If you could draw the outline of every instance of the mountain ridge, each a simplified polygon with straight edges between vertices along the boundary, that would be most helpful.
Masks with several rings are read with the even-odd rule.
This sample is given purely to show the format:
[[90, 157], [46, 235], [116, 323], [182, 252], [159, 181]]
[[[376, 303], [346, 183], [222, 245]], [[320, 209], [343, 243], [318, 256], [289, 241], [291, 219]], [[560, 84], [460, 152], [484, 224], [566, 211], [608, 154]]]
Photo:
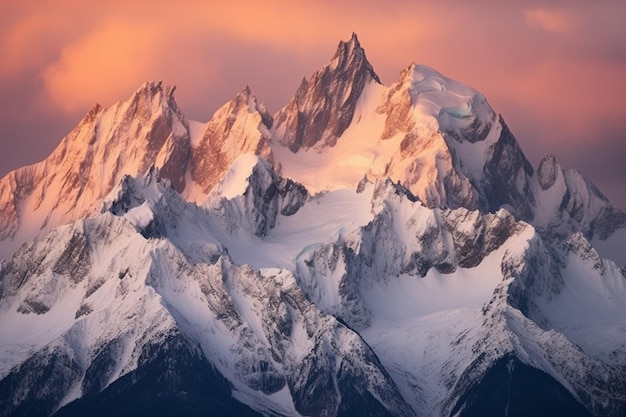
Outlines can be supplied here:
[[[100, 201], [125, 174], [142, 175], [152, 163], [160, 167], [162, 173], [187, 199], [200, 203], [239, 155], [249, 151], [270, 161], [278, 171], [301, 183], [312, 192], [354, 186], [365, 176], [371, 179], [390, 177], [400, 182], [429, 207], [478, 209], [492, 213], [505, 205], [518, 217], [547, 229], [560, 227], [546, 218], [534, 220], [540, 210], [535, 199], [548, 194], [501, 116], [493, 111], [482, 94], [427, 67], [412, 64], [401, 73], [399, 81], [386, 88], [381, 84], [355, 34], [348, 41], [340, 43], [330, 63], [312, 76], [285, 107], [272, 116], [247, 86], [214, 114], [207, 123], [190, 122], [184, 117], [175, 100], [175, 87], [163, 87], [161, 82], [145, 83], [129, 100], [106, 109], [96, 104], [45, 161], [10, 172], [0, 180], [0, 218], [0, 256], [7, 257], [23, 242], [33, 237], [39, 232], [96, 212]], [[613, 230], [626, 227], [626, 215], [611, 205], [591, 182], [573, 171], [568, 171], [567, 189], [559, 202], [543, 201], [544, 205], [562, 205], [557, 223], [566, 225], [565, 230], [581, 231], [591, 238], [606, 242]], [[316, 139], [297, 145], [292, 140], [301, 131], [315, 131]], [[303, 98], [309, 96], [308, 110], [298, 109]], [[98, 173], [90, 168], [97, 160], [104, 167]], [[593, 214], [585, 216], [579, 207], [587, 207]], [[342, 166], [343, 175], [335, 166]]]
[[[96, 105], [45, 161], [10, 173], [0, 181], [1, 253], [12, 254], [0, 266], [0, 416], [16, 416], [23, 412], [63, 416], [85, 413], [108, 402], [132, 399], [126, 413], [187, 407], [194, 412], [218, 405], [223, 413], [282, 416], [322, 415], [469, 416], [486, 412], [548, 415], [562, 409], [581, 415], [618, 416], [626, 412], [626, 328], [626, 259], [620, 243], [626, 242], [626, 214], [613, 207], [596, 187], [574, 170], [562, 170], [553, 154], [546, 155], [534, 170], [504, 120], [477, 91], [424, 66], [411, 64], [390, 87], [381, 84], [355, 34], [340, 43], [329, 64], [305, 79], [292, 100], [272, 117], [247, 86], [204, 123], [187, 120], [175, 102], [174, 89], [157, 82], [145, 83], [130, 99], [106, 109]], [[178, 369], [193, 370], [198, 387], [192, 388]], [[213, 384], [220, 389], [210, 396], [200, 388]], [[61, 375], [52, 388], [48, 374]], [[547, 408], [528, 408], [527, 404], [546, 404]]]

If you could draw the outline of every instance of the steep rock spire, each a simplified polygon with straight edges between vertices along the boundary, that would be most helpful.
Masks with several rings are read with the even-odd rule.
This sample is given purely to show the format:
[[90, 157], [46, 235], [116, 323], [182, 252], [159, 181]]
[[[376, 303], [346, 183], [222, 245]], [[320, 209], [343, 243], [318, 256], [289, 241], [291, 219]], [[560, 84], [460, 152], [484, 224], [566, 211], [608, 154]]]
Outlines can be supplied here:
[[355, 33], [347, 42], [341, 41], [330, 63], [313, 74], [309, 80], [304, 78], [293, 99], [276, 116], [276, 130], [279, 134], [278, 140], [295, 152], [302, 148], [309, 148], [318, 144], [333, 146], [338, 138], [351, 123], [356, 105], [367, 83], [372, 82], [380, 83], [380, 79], [367, 59]]

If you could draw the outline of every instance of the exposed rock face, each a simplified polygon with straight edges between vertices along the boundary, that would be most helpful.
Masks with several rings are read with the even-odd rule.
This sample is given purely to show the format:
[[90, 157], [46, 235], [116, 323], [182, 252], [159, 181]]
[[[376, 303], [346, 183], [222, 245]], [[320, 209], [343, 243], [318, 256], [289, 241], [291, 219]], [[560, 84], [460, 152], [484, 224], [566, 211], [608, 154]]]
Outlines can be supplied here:
[[[504, 210], [491, 214], [481, 215], [479, 211], [471, 211], [462, 208], [444, 212], [443, 221], [447, 229], [451, 232], [455, 250], [456, 260], [460, 268], [472, 268], [478, 266], [486, 256], [501, 246], [508, 239], [525, 228], [524, 224], [519, 222], [508, 212]], [[471, 228], [463, 227], [470, 224]]]
[[560, 168], [557, 163], [554, 154], [548, 153], [542, 159], [539, 164], [537, 170], [537, 178], [542, 190], [546, 190], [550, 188], [555, 183], [558, 176], [558, 169]]
[[405, 153], [411, 139], [415, 139], [414, 134], [413, 137], [407, 133], [412, 131], [416, 123], [415, 119], [412, 115], [412, 107], [413, 103], [408, 92], [413, 77], [414, 65], [411, 65], [401, 72], [399, 80], [390, 87], [382, 104], [377, 108], [377, 112], [385, 116], [385, 126], [381, 136], [383, 140], [389, 139], [399, 133], [405, 133], [406, 135], [401, 145], [401, 151]]
[[199, 184], [205, 196], [213, 188], [238, 156], [247, 153], [254, 153], [272, 162], [271, 150], [268, 143], [269, 137], [269, 129], [272, 125], [273, 120], [263, 105], [258, 103], [248, 86], [232, 100], [219, 109], [207, 124], [201, 139], [198, 144], [193, 147], [190, 168], [191, 178]]
[[499, 121], [502, 128], [499, 138], [490, 150], [490, 155], [484, 168], [485, 183], [482, 190], [485, 199], [488, 205], [487, 210], [494, 211], [502, 207], [508, 207], [519, 219], [532, 220], [534, 200], [530, 181], [533, 171], [532, 165], [526, 158], [519, 145], [501, 117]]
[[295, 95], [285, 108], [278, 112], [275, 118], [276, 130], [279, 134], [278, 140], [295, 153], [301, 148], [309, 148], [319, 144], [331, 147], [351, 123], [357, 102], [366, 84], [373, 81], [379, 83], [381, 82], [368, 61], [355, 33], [348, 42], [341, 42], [330, 64], [313, 74], [310, 80], [303, 80]]
[[228, 199], [222, 195], [224, 183], [220, 183], [209, 196], [205, 205], [210, 208], [215, 216], [220, 218], [223, 225], [227, 226], [231, 232], [241, 229], [249, 231], [260, 237], [264, 237], [275, 224], [279, 215], [289, 216], [295, 214], [308, 198], [308, 192], [303, 186], [289, 179], [279, 177], [268, 162], [256, 157], [242, 157], [253, 161], [249, 171], [227, 173], [225, 178], [238, 176], [241, 178], [229, 178], [234, 181], [245, 184], [241, 194]]

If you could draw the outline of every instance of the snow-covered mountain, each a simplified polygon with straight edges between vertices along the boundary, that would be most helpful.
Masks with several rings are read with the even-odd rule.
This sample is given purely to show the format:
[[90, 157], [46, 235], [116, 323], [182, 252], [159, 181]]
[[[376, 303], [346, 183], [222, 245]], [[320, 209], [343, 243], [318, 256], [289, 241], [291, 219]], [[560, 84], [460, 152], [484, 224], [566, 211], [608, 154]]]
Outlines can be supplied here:
[[14, 171], [0, 181], [0, 249], [6, 258], [0, 266], [0, 416], [41, 415], [184, 415], [379, 416], [569, 415], [622, 416], [626, 411], [626, 214], [613, 207], [597, 188], [577, 172], [563, 170], [550, 153], [533, 169], [510, 130], [482, 94], [425, 66], [411, 64], [391, 86], [383, 86], [354, 34], [348, 42], [341, 42], [330, 63], [303, 81], [292, 100], [272, 117], [247, 87], [205, 123], [186, 120], [174, 99], [174, 89], [147, 82], [128, 101], [106, 109], [96, 106], [44, 162]]
[[201, 201], [238, 156], [248, 152], [253, 152], [271, 161], [272, 157], [268, 141], [272, 119], [263, 105], [258, 104], [248, 87], [216, 112], [209, 122], [203, 123], [186, 120], [175, 101], [173, 87], [164, 88], [161, 82], [145, 84], [128, 100], [105, 110], [97, 104], [44, 161], [13, 171], [0, 180], [0, 258], [9, 257], [20, 244], [33, 238], [38, 234], [75, 220], [89, 216], [98, 211], [104, 197], [117, 185], [124, 175], [141, 176], [153, 165], [158, 166], [162, 176], [169, 179], [174, 188], [190, 201]]

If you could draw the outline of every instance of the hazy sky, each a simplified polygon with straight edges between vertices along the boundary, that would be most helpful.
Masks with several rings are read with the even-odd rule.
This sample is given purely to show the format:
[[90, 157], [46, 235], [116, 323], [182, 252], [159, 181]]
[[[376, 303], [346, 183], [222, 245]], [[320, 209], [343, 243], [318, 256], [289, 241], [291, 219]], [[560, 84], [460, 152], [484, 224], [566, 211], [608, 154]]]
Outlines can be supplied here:
[[43, 159], [96, 102], [106, 106], [127, 98], [145, 81], [162, 79], [164, 83], [177, 85], [177, 101], [188, 118], [206, 122], [216, 109], [248, 84], [273, 113], [288, 102], [302, 79], [329, 61], [338, 43], [356, 31], [368, 57], [384, 84], [390, 85], [411, 62], [428, 65], [483, 92], [494, 108], [504, 117], [534, 166], [545, 152], [552, 151], [564, 168], [576, 168], [595, 182], [616, 205], [626, 210], [626, 110], [626, 1], [413, 1], [242, 1], [220, 2], [198, 1], [37, 1], [1, 2], [0, 8], [0, 174]]

